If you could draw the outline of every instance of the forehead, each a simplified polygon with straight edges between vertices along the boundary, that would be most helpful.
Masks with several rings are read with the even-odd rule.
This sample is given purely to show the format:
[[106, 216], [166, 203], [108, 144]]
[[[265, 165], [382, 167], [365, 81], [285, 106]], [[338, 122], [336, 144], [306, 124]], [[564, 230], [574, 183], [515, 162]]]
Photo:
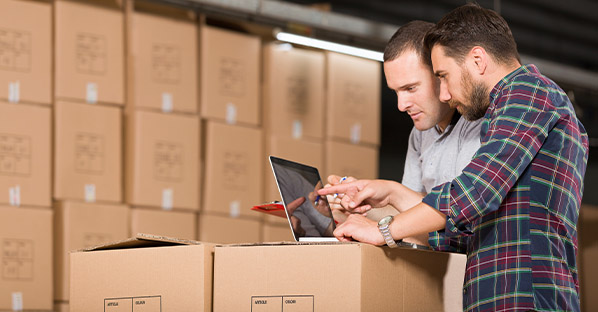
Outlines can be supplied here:
[[435, 73], [439, 71], [445, 71], [450, 69], [457, 65], [455, 59], [446, 55], [445, 50], [443, 46], [437, 44], [432, 48], [431, 53], [432, 66]]
[[384, 70], [387, 77], [402, 77], [406, 78], [409, 77], [418, 76], [424, 72], [429, 71], [428, 67], [423, 64], [420, 58], [415, 51], [411, 50], [407, 50], [400, 55], [395, 59], [391, 61], [384, 62]]

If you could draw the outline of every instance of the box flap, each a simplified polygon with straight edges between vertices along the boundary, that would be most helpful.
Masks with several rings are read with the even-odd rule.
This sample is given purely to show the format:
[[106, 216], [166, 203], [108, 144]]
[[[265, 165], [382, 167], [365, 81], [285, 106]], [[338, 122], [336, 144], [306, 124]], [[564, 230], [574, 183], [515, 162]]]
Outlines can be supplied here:
[[253, 243], [231, 244], [219, 245], [215, 247], [246, 247], [267, 246], [286, 246], [309, 245], [360, 245], [364, 243], [354, 242], [302, 242], [284, 241], [279, 242], [267, 242]]
[[136, 248], [160, 247], [167, 246], [192, 245], [198, 245], [203, 243], [197, 241], [181, 239], [142, 233], [138, 233], [133, 237], [119, 241], [86, 248], [76, 251], [81, 252], [104, 250]]

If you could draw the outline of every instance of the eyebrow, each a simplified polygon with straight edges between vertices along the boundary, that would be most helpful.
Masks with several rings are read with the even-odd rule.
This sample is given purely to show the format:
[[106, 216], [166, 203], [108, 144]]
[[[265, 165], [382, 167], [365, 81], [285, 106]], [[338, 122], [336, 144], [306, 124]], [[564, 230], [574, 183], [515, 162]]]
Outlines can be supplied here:
[[438, 77], [443, 74], [445, 74], [447, 73], [443, 70], [438, 70], [434, 72], [434, 74], [437, 78]]
[[410, 87], [416, 86], [420, 84], [420, 82], [411, 82], [413, 83], [408, 83], [400, 86], [396, 89], [399, 90], [405, 90], [409, 88]]

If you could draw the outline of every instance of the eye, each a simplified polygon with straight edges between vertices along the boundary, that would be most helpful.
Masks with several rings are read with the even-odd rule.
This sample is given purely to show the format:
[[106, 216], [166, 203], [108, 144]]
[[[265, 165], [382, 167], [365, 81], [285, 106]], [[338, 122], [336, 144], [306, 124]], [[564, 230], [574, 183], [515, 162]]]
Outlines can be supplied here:
[[408, 87], [407, 90], [409, 92], [413, 92], [417, 89], [416, 88], [415, 86], [410, 86], [412, 87]]

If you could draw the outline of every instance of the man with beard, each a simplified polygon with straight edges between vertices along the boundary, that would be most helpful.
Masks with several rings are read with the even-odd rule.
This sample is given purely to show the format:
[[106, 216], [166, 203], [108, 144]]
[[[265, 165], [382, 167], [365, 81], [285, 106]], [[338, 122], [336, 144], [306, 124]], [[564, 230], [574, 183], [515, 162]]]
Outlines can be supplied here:
[[[576, 227], [583, 189], [583, 182], [588, 156], [588, 139], [584, 128], [577, 118], [571, 103], [561, 88], [540, 73], [534, 65], [521, 66], [515, 42], [507, 23], [496, 13], [473, 4], [467, 4], [450, 12], [426, 35], [425, 44], [430, 51], [434, 72], [441, 80], [440, 99], [447, 101], [469, 119], [483, 118], [481, 147], [460, 175], [451, 181], [437, 186], [416, 206], [378, 225], [358, 215], [352, 215], [333, 232], [341, 240], [353, 239], [377, 245], [394, 245], [394, 240], [441, 229], [447, 236], [468, 237], [466, 275], [463, 290], [464, 311], [579, 311], [579, 285], [577, 271], [577, 234]], [[394, 203], [396, 195], [392, 189], [377, 188], [376, 181], [357, 181], [322, 189], [319, 194], [345, 193], [340, 203], [348, 209], [366, 210], [380, 202]]]

